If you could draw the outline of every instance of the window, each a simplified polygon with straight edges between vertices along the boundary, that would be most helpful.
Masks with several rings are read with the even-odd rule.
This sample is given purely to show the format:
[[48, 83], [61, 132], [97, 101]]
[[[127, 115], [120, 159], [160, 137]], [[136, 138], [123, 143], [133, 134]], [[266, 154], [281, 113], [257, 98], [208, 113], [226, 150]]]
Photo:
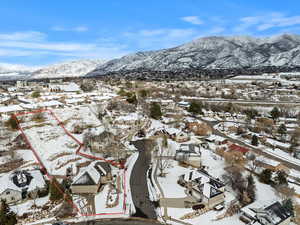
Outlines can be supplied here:
[[11, 197], [11, 200], [14, 201], [16, 199], [13, 197]]
[[8, 191], [7, 190], [6, 195], [9, 195], [10, 193], [10, 191]]

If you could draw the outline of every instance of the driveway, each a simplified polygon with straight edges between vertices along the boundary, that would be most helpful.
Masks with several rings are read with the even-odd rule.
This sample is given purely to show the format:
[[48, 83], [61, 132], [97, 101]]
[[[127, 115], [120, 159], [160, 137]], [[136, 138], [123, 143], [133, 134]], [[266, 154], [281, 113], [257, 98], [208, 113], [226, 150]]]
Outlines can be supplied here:
[[151, 219], [155, 219], [157, 218], [154, 205], [149, 198], [149, 194], [147, 182], [147, 172], [149, 168], [151, 161], [151, 155], [152, 147], [151, 140], [139, 140], [132, 143], [139, 151], [139, 155], [137, 160], [133, 168], [131, 175], [130, 182], [132, 197], [134, 204], [136, 208], [137, 212], [135, 216], [138, 217], [142, 217]]

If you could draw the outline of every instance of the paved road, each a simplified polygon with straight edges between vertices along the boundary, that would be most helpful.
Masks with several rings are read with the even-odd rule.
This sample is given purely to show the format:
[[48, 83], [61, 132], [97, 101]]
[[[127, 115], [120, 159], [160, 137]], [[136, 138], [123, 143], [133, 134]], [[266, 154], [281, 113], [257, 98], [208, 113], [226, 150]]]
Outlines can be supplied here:
[[129, 219], [104, 219], [96, 221], [90, 221], [86, 222], [76, 223], [76, 225], [157, 225], [162, 224], [159, 222], [154, 220], [142, 219], [137, 219], [131, 218]]
[[152, 203], [149, 198], [149, 194], [147, 182], [147, 172], [149, 168], [151, 161], [151, 155], [152, 147], [151, 140], [139, 140], [132, 143], [139, 151], [139, 155], [137, 160], [133, 168], [131, 175], [130, 182], [132, 197], [135, 206], [137, 210], [136, 217], [142, 217], [151, 219], [155, 219], [157, 218], [154, 205]]
[[[296, 105], [300, 105], [300, 102], [298, 101], [290, 102], [292, 101], [280, 101], [256, 100], [246, 100], [228, 99], [216, 99], [198, 98], [194, 100], [199, 100], [205, 102], [219, 102], [224, 103], [229, 102], [233, 103], [248, 104], [269, 105], [267, 104], [271, 105], [278, 104], [278, 105], [293, 104], [293, 106]], [[187, 97], [186, 99], [188, 99]]]

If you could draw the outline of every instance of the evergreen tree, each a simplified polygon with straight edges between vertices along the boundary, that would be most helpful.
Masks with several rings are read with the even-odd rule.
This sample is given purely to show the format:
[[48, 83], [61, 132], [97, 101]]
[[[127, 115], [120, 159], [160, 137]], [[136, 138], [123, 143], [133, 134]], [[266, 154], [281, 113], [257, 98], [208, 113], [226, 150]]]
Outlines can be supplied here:
[[287, 178], [287, 174], [283, 171], [278, 171], [276, 174], [275, 180], [278, 185], [287, 185], [288, 183]]
[[49, 192], [50, 190], [50, 199], [51, 201], [55, 201], [63, 199], [63, 189], [62, 187], [56, 179], [57, 178], [53, 178], [50, 183]]
[[283, 207], [290, 211], [293, 216], [294, 214], [294, 206], [292, 201], [293, 200], [289, 198], [285, 200], [284, 199], [282, 206], [283, 204]]
[[16, 214], [10, 210], [10, 209], [7, 203], [3, 200], [1, 200], [0, 218], [0, 224], [3, 225], [13, 225], [17, 224]]
[[260, 183], [261, 182], [267, 184], [271, 184], [272, 182], [271, 177], [272, 179], [272, 171], [269, 169], [264, 169], [259, 176]]
[[188, 111], [192, 113], [193, 114], [200, 114], [204, 113], [202, 111], [202, 104], [194, 101], [192, 103], [191, 101], [190, 107], [189, 105]]
[[150, 117], [154, 119], [158, 119], [157, 120], [161, 118], [162, 116], [161, 108], [159, 104], [155, 102], [151, 104], [150, 111]]
[[283, 137], [285, 134], [286, 136], [287, 130], [287, 129], [285, 125], [286, 124], [281, 124], [278, 129], [278, 133]]
[[247, 176], [247, 191], [248, 195], [252, 202], [254, 202], [256, 198], [256, 188], [254, 179], [252, 175], [248, 175], [250, 176]]
[[275, 121], [279, 118], [280, 114], [280, 112], [278, 108], [279, 107], [274, 107], [270, 113], [272, 118], [273, 118], [274, 122]]
[[244, 111], [245, 115], [246, 114], [248, 120], [256, 119], [254, 118], [258, 116], [258, 111], [255, 109], [247, 109], [245, 110]]
[[253, 135], [252, 138], [251, 145], [258, 146], [258, 137], [255, 135]]

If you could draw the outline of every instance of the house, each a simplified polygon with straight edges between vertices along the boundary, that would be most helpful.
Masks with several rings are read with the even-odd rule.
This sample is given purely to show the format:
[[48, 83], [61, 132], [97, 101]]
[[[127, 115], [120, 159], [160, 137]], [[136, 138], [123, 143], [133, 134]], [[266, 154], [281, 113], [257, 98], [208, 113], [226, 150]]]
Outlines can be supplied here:
[[80, 91], [80, 88], [76, 83], [72, 82], [73, 83], [61, 84], [49, 84], [49, 91], [52, 92], [75, 92], [75, 93]]
[[203, 122], [189, 122], [186, 124], [186, 128], [189, 132], [193, 132], [195, 135], [202, 136], [207, 136], [212, 134], [212, 128], [207, 124]]
[[44, 108], [42, 109], [53, 108], [57, 108], [63, 106], [63, 104], [61, 102], [54, 100], [50, 101], [40, 102], [38, 104], [38, 108]]
[[24, 111], [24, 110], [21, 106], [17, 105], [11, 105], [7, 106], [0, 106], [0, 114], [3, 115], [1, 114], [8, 115], [13, 114], [19, 112]]
[[16, 202], [26, 198], [37, 198], [39, 193], [47, 190], [47, 186], [40, 170], [33, 170], [31, 171], [15, 171], [11, 173], [3, 175], [0, 179], [0, 199], [4, 200], [8, 203]]
[[104, 150], [104, 148], [115, 140], [115, 135], [112, 133], [108, 131], [105, 130], [98, 134], [94, 132], [89, 132], [85, 137], [84, 144], [87, 148], [88, 146], [92, 152], [98, 152], [102, 150]]
[[235, 151], [240, 152], [244, 155], [246, 155], [249, 151], [249, 149], [245, 147], [240, 146], [236, 144], [231, 144], [230, 146], [229, 144], [228, 150], [231, 151]]
[[189, 135], [186, 133], [181, 131], [177, 133], [176, 134], [175, 138], [174, 140], [180, 143], [189, 141], [190, 139]]
[[193, 197], [197, 203], [205, 204], [209, 208], [213, 208], [224, 203], [225, 199], [225, 194], [224, 196], [225, 188], [225, 184], [218, 179], [214, 178], [205, 171], [201, 170], [196, 171], [189, 171], [188, 173], [184, 174], [179, 177], [178, 184], [179, 184], [187, 188], [187, 191], [191, 197]]
[[248, 205], [241, 209], [241, 219], [246, 222], [253, 224], [262, 225], [289, 225], [291, 222], [292, 213], [287, 209], [279, 202], [277, 201], [267, 205], [257, 201], [253, 203], [249, 205]]
[[174, 128], [169, 128], [165, 129], [167, 133], [168, 133], [170, 138], [175, 141], [180, 143], [189, 141], [190, 139], [189, 135], [186, 133], [178, 129]]
[[190, 104], [189, 102], [181, 101], [177, 103], [179, 107], [187, 108], [191, 105]]
[[86, 99], [84, 98], [74, 98], [70, 99], [65, 99], [66, 104], [69, 105], [79, 105], [86, 101]]
[[227, 143], [229, 141], [225, 138], [217, 135], [212, 134], [214, 135], [211, 135], [205, 138], [206, 141], [212, 143], [214, 143], [218, 145], [222, 145]]
[[201, 155], [200, 146], [195, 144], [181, 144], [179, 149], [176, 150], [175, 159], [176, 160], [183, 163], [196, 167], [201, 167]]
[[92, 162], [86, 169], [74, 177], [71, 185], [71, 189], [73, 194], [94, 194], [98, 193], [102, 186], [108, 183], [112, 180], [111, 168], [109, 164], [105, 162]]

